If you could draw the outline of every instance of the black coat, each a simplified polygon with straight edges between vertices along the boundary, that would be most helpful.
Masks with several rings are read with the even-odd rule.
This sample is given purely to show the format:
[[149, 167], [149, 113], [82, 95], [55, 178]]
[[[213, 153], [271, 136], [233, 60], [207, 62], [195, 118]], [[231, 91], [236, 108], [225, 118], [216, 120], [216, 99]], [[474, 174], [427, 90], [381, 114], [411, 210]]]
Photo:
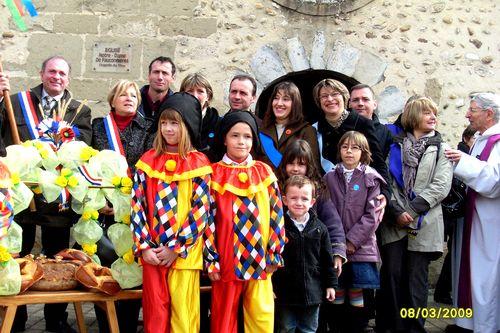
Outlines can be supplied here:
[[[148, 102], [147, 95], [149, 89], [149, 85], [145, 85], [140, 89], [141, 97], [141, 103], [138, 108], [138, 113], [144, 116], [148, 120], [152, 120], [149, 130], [152, 133], [156, 133], [158, 124], [159, 116], [158, 111], [155, 115]], [[167, 97], [162, 100], [157, 110], [163, 110], [163, 107], [167, 100], [169, 96], [173, 94], [173, 92], [170, 88], [167, 93]]]
[[[359, 115], [356, 111], [350, 111], [348, 116], [340, 126], [340, 127], [336, 129], [331, 126], [324, 117], [319, 120], [318, 125], [318, 132], [322, 133], [323, 148], [321, 153], [323, 157], [335, 164], [340, 162], [337, 156], [338, 144], [342, 136], [349, 131], [357, 131], [365, 135], [367, 139], [371, 153], [372, 160], [373, 162], [369, 164], [383, 177], [387, 184], [390, 184], [390, 180], [387, 166], [380, 147], [374, 126], [372, 121]], [[390, 188], [384, 184], [381, 189], [381, 191], [389, 201], [390, 198]]]
[[390, 147], [393, 142], [393, 138], [391, 133], [388, 128], [384, 125], [380, 123], [378, 116], [374, 113], [372, 119], [375, 130], [375, 134], [378, 140], [378, 141], [384, 160], [386, 160], [390, 150]]
[[279, 269], [273, 275], [273, 288], [276, 295], [276, 303], [287, 305], [298, 305], [305, 306], [321, 304], [325, 298], [326, 288], [333, 288], [337, 286], [337, 276], [333, 266], [333, 257], [331, 251], [332, 248], [327, 230], [325, 226], [316, 216], [311, 210], [310, 213], [310, 218], [305, 228], [302, 232], [298, 230], [289, 216], [285, 213], [285, 228], [288, 241], [283, 251], [284, 267]]
[[[140, 114], [138, 112], [132, 121], [120, 134], [120, 139], [121, 139], [127, 162], [132, 171], [135, 170], [135, 165], [142, 155], [148, 150], [152, 148], [152, 144], [154, 137], [147, 131], [151, 125], [153, 121], [152, 119], [147, 119]], [[110, 149], [110, 147], [104, 124], [104, 118], [95, 118], [92, 122], [92, 147], [98, 150]]]
[[[51, 203], [46, 203], [42, 195], [35, 195], [34, 199], [36, 207], [36, 211], [31, 213], [28, 209], [16, 215], [16, 222], [23, 224], [35, 224], [54, 227], [69, 227], [79, 218], [70, 208], [60, 212], [58, 200]], [[83, 106], [78, 114], [75, 114], [81, 103], [73, 99], [69, 91], [65, 89], [62, 99], [66, 101], [71, 100], [63, 120], [70, 122], [78, 128], [80, 133], [76, 139], [85, 143], [90, 144], [91, 138], [91, 111], [89, 107]], [[19, 135], [21, 141], [31, 140], [26, 122], [23, 116], [17, 93], [11, 96], [12, 105]], [[1, 134], [5, 145], [9, 145], [13, 144], [10, 126], [9, 126], [4, 103], [0, 103], [2, 122]], [[39, 119], [44, 119], [38, 107], [42, 94], [42, 84], [30, 89], [30, 93], [35, 111]], [[57, 102], [53, 108], [57, 108]]]
[[221, 119], [216, 109], [212, 107], [208, 107], [205, 115], [202, 120], [201, 137], [201, 144], [202, 150], [207, 149], [214, 145], [215, 136], [215, 132], [217, 128], [218, 124]]
[[[63, 120], [70, 122], [72, 120], [72, 124], [78, 127], [80, 134], [76, 139], [85, 143], [90, 144], [91, 138], [91, 109], [86, 105], [82, 107], [80, 112], [76, 116], [76, 110], [80, 107], [81, 103], [74, 99], [72, 99], [71, 93], [65, 89], [62, 99], [66, 101], [71, 100]], [[21, 142], [32, 139], [29, 134], [28, 127], [25, 121], [19, 101], [18, 94], [14, 94], [10, 96], [19, 135]], [[13, 144], [11, 130], [8, 121], [7, 114], [3, 100], [0, 104], [2, 122], [1, 135], [6, 146]], [[39, 105], [42, 97], [42, 92], [43, 86], [40, 84], [30, 90], [32, 102], [39, 120], [44, 119], [39, 109]], [[58, 103], [56, 103], [53, 108], [57, 108]]]

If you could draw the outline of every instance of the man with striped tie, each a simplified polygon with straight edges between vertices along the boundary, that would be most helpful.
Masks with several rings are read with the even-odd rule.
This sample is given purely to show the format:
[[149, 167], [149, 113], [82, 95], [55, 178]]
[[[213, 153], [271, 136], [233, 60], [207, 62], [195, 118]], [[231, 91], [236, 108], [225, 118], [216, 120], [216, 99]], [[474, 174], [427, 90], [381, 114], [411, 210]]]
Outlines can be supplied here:
[[[60, 118], [78, 128], [75, 139], [91, 143], [91, 109], [74, 99], [68, 88], [71, 66], [62, 56], [53, 56], [43, 61], [40, 75], [42, 83], [30, 90], [11, 95], [11, 99], [15, 118], [21, 142], [39, 138], [40, 134], [37, 127], [44, 118]], [[42, 251], [47, 256], [52, 256], [61, 250], [69, 247], [70, 228], [79, 217], [64, 205], [66, 196], [62, 195], [56, 202], [46, 203], [41, 195], [35, 195], [36, 211], [24, 211], [14, 217], [23, 229], [23, 240], [21, 256], [29, 254], [34, 246], [36, 229], [37, 224], [41, 226]], [[76, 332], [67, 323], [66, 304], [50, 304], [45, 306], [44, 311], [47, 332]], [[6, 145], [14, 144], [7, 117], [4, 102], [0, 99], [0, 110], [1, 136]], [[13, 327], [13, 331], [24, 331], [27, 315], [26, 307], [19, 307], [16, 316]], [[6, 74], [0, 72], [0, 90], [10, 90], [9, 79]], [[60, 104], [68, 104], [65, 112], [57, 113]]]

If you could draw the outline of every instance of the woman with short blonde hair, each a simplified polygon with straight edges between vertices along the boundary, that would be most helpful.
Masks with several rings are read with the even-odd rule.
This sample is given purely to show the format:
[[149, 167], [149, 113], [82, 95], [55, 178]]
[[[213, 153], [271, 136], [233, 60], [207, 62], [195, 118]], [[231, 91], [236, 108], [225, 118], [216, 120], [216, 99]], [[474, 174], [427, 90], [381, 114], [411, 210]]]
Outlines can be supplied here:
[[406, 104], [402, 117], [404, 131], [394, 137], [394, 143], [389, 155], [389, 167], [392, 178], [392, 196], [387, 222], [381, 224], [380, 233], [382, 262], [381, 275], [381, 305], [377, 325], [383, 331], [424, 332], [425, 318], [402, 319], [399, 310], [405, 308], [427, 308], [429, 263], [442, 255], [443, 247], [444, 231], [441, 202], [448, 194], [452, 181], [452, 166], [444, 155], [445, 147], [440, 133], [436, 131], [438, 106], [428, 97], [416, 97]]

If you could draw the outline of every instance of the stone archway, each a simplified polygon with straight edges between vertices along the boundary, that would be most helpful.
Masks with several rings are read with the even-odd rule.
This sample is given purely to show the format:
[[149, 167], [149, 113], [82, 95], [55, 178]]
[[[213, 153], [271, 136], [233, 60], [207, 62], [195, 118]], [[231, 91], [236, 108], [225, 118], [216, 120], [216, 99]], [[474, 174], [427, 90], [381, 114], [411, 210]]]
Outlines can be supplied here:
[[321, 111], [316, 105], [313, 98], [312, 91], [315, 85], [320, 81], [326, 78], [333, 78], [343, 83], [349, 89], [360, 82], [341, 73], [328, 70], [318, 70], [310, 69], [301, 71], [289, 73], [269, 83], [259, 96], [256, 106], [256, 113], [262, 120], [266, 111], [268, 102], [275, 86], [279, 83], [285, 81], [290, 81], [296, 84], [300, 91], [301, 95], [305, 119], [311, 123], [313, 123], [317, 121]]
[[[328, 41], [323, 31], [316, 31], [311, 42], [310, 51], [306, 52], [300, 37], [287, 38], [285, 48], [282, 41], [265, 45], [258, 49], [250, 62], [250, 66], [252, 73], [258, 82], [262, 94], [257, 104], [258, 114], [262, 113], [266, 106], [264, 100], [269, 97], [272, 91], [268, 92], [267, 88], [288, 78], [302, 78], [313, 75], [318, 75], [316, 82], [326, 77], [331, 77], [339, 79], [349, 87], [358, 82], [367, 84], [373, 87], [385, 79], [384, 73], [388, 65], [384, 59], [368, 50], [355, 47], [342, 40]], [[378, 107], [380, 118], [386, 118], [399, 113], [403, 108], [406, 97], [397, 87], [387, 86], [378, 96]], [[305, 107], [311, 105], [315, 108], [312, 97], [304, 91], [303, 99], [311, 98], [311, 103], [304, 103]], [[313, 117], [317, 110], [315, 109], [313, 114], [307, 117]]]
[[340, 13], [348, 13], [356, 10], [373, 1], [374, 0], [306, 0], [308, 1], [300, 0], [274, 0], [272, 1], [284, 7], [300, 13], [302, 14], [316, 16], [326, 16], [337, 15]]

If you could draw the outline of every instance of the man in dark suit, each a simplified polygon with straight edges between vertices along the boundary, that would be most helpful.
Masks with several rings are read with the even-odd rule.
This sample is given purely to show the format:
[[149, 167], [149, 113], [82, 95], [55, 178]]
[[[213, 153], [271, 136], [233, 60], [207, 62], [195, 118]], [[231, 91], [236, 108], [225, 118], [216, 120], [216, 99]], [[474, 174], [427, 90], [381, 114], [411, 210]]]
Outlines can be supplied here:
[[[40, 75], [42, 83], [28, 91], [20, 92], [11, 96], [12, 105], [19, 135], [21, 142], [38, 138], [36, 127], [42, 119], [54, 117], [54, 112], [62, 102], [69, 103], [63, 120], [77, 127], [79, 133], [76, 138], [89, 144], [91, 140], [91, 112], [90, 108], [73, 99], [71, 93], [67, 89], [71, 67], [67, 61], [61, 56], [54, 56], [45, 60], [42, 64]], [[34, 246], [35, 239], [36, 225], [41, 225], [42, 252], [47, 256], [52, 256], [61, 250], [69, 247], [70, 227], [78, 220], [78, 216], [70, 209], [68, 209], [60, 202], [47, 203], [40, 194], [35, 196], [36, 211], [25, 211], [18, 214], [15, 219], [21, 226], [23, 230], [23, 240], [21, 256], [29, 254]], [[52, 332], [76, 332], [67, 323], [66, 304], [47, 304], [44, 309], [44, 313], [46, 321], [46, 330]], [[13, 143], [12, 132], [8, 122], [3, 98], [0, 102], [1, 136], [6, 146]], [[19, 307], [12, 331], [24, 331], [27, 318], [26, 307]], [[9, 79], [5, 73], [0, 73], [0, 90], [10, 90]]]

